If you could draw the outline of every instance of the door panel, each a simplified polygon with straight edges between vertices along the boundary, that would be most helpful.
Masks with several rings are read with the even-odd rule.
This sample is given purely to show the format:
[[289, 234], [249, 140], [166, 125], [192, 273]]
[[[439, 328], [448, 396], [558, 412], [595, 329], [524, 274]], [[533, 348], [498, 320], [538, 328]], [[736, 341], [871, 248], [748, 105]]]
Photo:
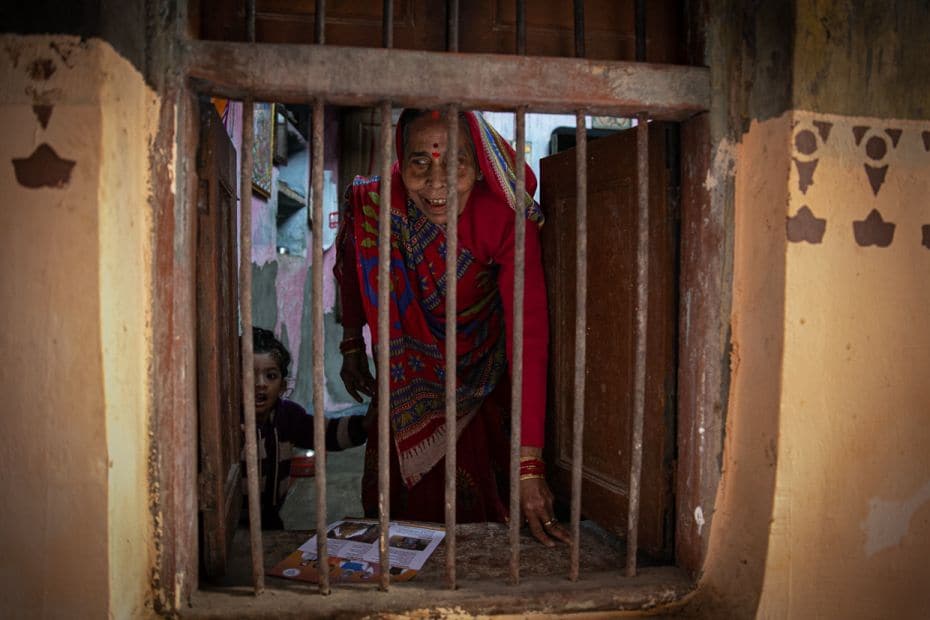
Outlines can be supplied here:
[[[635, 359], [635, 294], [637, 210], [636, 130], [632, 129], [588, 142], [587, 315], [585, 415], [582, 509], [584, 517], [621, 536], [626, 536]], [[671, 475], [673, 471], [677, 303], [675, 281], [677, 258], [677, 218], [674, 195], [670, 194], [666, 142], [671, 126], [653, 122], [649, 128], [650, 210], [650, 270], [646, 370], [646, 398], [639, 543], [642, 550], [659, 559], [669, 560], [672, 552], [673, 510]], [[544, 266], [549, 294], [551, 341], [547, 454], [552, 470], [553, 491], [565, 502], [570, 498], [573, 414], [576, 246], [575, 149], [546, 158], [541, 161], [541, 199], [547, 222], [542, 230]]]
[[240, 419], [241, 403], [240, 355], [238, 329], [236, 152], [214, 107], [207, 102], [201, 106], [201, 144], [198, 159], [199, 185], [197, 227], [197, 281], [196, 304], [198, 409], [200, 465], [199, 478], [199, 508], [201, 516], [201, 564], [207, 577], [225, 574], [229, 546], [238, 521], [242, 502], [240, 457], [241, 445]]

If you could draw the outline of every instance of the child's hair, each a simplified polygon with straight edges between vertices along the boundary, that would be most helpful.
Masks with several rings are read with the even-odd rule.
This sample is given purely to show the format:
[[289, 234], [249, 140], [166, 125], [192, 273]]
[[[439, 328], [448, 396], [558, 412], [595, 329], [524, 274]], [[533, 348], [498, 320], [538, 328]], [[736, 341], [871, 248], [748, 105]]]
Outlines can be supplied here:
[[291, 355], [285, 346], [277, 339], [272, 331], [257, 326], [253, 326], [253, 353], [263, 353], [270, 354], [278, 365], [283, 379], [288, 377]]

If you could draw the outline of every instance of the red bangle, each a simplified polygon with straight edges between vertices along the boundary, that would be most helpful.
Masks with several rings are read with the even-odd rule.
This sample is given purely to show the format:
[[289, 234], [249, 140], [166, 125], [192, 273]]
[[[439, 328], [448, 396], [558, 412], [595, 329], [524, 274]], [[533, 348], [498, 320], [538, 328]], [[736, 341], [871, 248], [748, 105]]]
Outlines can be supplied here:
[[545, 476], [545, 465], [543, 461], [537, 458], [529, 457], [531, 458], [523, 457], [520, 463], [520, 472], [521, 478], [524, 476]]

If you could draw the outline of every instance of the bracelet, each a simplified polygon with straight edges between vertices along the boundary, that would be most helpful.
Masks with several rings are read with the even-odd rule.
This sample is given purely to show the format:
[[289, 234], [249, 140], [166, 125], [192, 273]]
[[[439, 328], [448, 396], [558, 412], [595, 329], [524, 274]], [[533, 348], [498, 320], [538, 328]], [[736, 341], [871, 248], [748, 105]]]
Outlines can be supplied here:
[[342, 350], [341, 352], [343, 356], [350, 355], [348, 354], [360, 353], [364, 351], [362, 348], [352, 348], [354, 349]]
[[543, 461], [535, 457], [521, 457], [520, 467], [519, 468], [521, 479], [525, 476], [534, 476], [543, 477], [545, 473], [545, 465]]
[[348, 353], [356, 352], [364, 349], [365, 343], [364, 339], [360, 337], [356, 337], [352, 338], [349, 338], [342, 341], [339, 346], [340, 352], [344, 355]]
[[544, 477], [543, 475], [537, 474], [522, 474], [524, 475], [520, 475], [520, 481], [522, 481], [532, 479], [543, 479]]

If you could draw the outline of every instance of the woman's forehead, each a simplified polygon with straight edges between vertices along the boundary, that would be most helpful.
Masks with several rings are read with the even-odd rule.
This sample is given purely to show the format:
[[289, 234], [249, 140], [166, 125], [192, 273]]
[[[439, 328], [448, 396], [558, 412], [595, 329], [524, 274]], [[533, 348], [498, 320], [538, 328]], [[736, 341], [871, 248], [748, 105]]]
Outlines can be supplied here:
[[[407, 150], [414, 148], [427, 150], [440, 146], [445, 147], [447, 140], [447, 122], [443, 119], [434, 119], [429, 116], [422, 116], [411, 122], [408, 129], [408, 141]], [[463, 139], [469, 139], [463, 122], [459, 122], [459, 133], [460, 147], [464, 145]]]

